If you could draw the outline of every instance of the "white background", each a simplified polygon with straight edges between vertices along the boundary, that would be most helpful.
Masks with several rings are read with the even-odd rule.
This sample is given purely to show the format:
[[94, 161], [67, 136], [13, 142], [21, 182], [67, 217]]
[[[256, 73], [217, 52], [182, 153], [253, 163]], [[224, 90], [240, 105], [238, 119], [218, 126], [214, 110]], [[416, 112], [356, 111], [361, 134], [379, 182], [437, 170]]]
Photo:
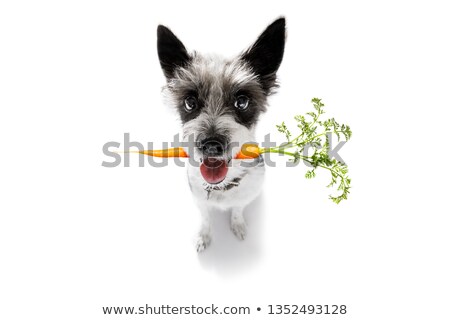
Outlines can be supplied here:
[[[101, 306], [190, 305], [251, 306], [252, 314], [241, 319], [281, 318], [265, 315], [267, 304], [347, 304], [348, 316], [318, 316], [329, 319], [450, 319], [448, 167], [449, 79], [449, 11], [444, 1], [379, 1], [371, 3], [356, 1], [256, 1], [71, 1], [36, 2], [4, 1], [0, 4], [0, 128], [1, 138], [0, 175], [1, 199], [0, 242], [0, 319], [152, 319], [147, 316], [103, 316]], [[327, 199], [326, 174], [311, 181], [304, 179], [305, 167], [284, 168], [282, 158], [277, 168], [268, 168], [263, 195], [246, 211], [249, 227], [248, 240], [239, 243], [230, 232], [226, 214], [214, 219], [214, 240], [208, 251], [198, 256], [192, 243], [200, 219], [186, 183], [185, 169], [173, 165], [163, 168], [139, 168], [134, 160], [132, 168], [102, 168], [102, 145], [109, 141], [122, 141], [125, 131], [136, 141], [167, 141], [180, 130], [175, 113], [164, 106], [160, 93], [164, 80], [156, 54], [156, 27], [160, 22], [170, 27], [189, 49], [232, 56], [249, 46], [271, 21], [285, 14], [289, 30], [284, 61], [279, 71], [281, 87], [259, 125], [257, 138], [276, 131], [274, 125], [310, 110], [311, 97], [322, 97], [329, 115], [351, 126], [355, 135], [340, 153], [349, 165], [353, 186], [349, 200], [337, 206]], [[158, 319], [183, 319], [166, 316]]]

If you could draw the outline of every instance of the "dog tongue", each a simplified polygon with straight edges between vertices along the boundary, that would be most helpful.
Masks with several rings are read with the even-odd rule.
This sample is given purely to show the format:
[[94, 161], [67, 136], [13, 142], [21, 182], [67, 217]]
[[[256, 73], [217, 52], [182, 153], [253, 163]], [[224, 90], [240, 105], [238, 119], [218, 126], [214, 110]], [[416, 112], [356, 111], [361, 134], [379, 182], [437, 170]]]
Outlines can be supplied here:
[[225, 160], [213, 158], [205, 158], [200, 166], [200, 171], [203, 177], [208, 183], [212, 184], [216, 184], [224, 180], [228, 171], [227, 165]]

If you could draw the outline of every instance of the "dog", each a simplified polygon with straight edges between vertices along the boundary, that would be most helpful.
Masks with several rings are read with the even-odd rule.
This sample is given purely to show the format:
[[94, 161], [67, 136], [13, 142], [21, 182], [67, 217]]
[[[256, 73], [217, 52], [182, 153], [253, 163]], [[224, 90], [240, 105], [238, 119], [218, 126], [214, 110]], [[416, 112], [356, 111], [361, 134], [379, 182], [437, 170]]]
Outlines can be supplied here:
[[202, 225], [195, 244], [198, 252], [205, 250], [211, 242], [210, 212], [215, 208], [231, 212], [231, 229], [238, 239], [243, 240], [246, 236], [246, 223], [244, 219], [244, 208], [256, 198], [261, 191], [264, 175], [264, 163], [261, 157], [253, 161], [252, 166], [243, 161], [234, 159], [242, 144], [255, 141], [255, 127], [261, 114], [266, 111], [268, 96], [274, 93], [278, 85], [276, 75], [283, 58], [286, 35], [286, 19], [282, 17], [270, 24], [251, 46], [233, 59], [226, 59], [216, 55], [203, 55], [196, 52], [188, 52], [183, 44], [169, 28], [159, 24], [157, 31], [157, 48], [160, 64], [166, 80], [163, 92], [169, 104], [176, 108], [182, 123], [183, 142], [194, 141], [194, 146], [190, 152], [190, 160], [187, 169], [190, 188], [202, 215]]

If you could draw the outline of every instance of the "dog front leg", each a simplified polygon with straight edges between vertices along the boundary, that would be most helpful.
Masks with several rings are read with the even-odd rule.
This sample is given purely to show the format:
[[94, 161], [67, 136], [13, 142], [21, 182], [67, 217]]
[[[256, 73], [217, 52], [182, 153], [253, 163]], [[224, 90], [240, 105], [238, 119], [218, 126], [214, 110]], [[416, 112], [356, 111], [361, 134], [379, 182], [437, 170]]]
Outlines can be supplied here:
[[244, 217], [244, 208], [242, 207], [233, 207], [231, 211], [231, 224], [230, 222], [231, 229], [235, 235], [239, 240], [244, 240], [246, 236], [246, 225]]
[[198, 236], [196, 242], [196, 246], [197, 252], [201, 252], [203, 251], [210, 245], [211, 241], [211, 232], [210, 217], [210, 213], [207, 207], [203, 205], [200, 209], [202, 218], [200, 232], [199, 230]]

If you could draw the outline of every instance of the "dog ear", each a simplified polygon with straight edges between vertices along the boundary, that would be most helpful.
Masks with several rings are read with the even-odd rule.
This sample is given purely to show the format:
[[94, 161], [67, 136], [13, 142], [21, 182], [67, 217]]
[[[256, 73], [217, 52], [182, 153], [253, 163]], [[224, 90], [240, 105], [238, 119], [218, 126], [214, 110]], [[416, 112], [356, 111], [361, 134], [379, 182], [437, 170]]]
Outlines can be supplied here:
[[260, 78], [261, 83], [266, 92], [270, 92], [270, 89], [276, 86], [276, 73], [282, 61], [283, 57], [286, 36], [285, 19], [284, 17], [278, 19], [268, 26], [265, 31], [261, 34], [257, 40], [247, 51], [242, 54], [241, 59], [248, 63], [252, 69]]
[[164, 73], [167, 79], [174, 77], [174, 72], [177, 67], [184, 67], [190, 61], [190, 57], [185, 47], [181, 41], [175, 36], [171, 30], [164, 26], [159, 25], [157, 29], [157, 46], [158, 54], [161, 66]]

